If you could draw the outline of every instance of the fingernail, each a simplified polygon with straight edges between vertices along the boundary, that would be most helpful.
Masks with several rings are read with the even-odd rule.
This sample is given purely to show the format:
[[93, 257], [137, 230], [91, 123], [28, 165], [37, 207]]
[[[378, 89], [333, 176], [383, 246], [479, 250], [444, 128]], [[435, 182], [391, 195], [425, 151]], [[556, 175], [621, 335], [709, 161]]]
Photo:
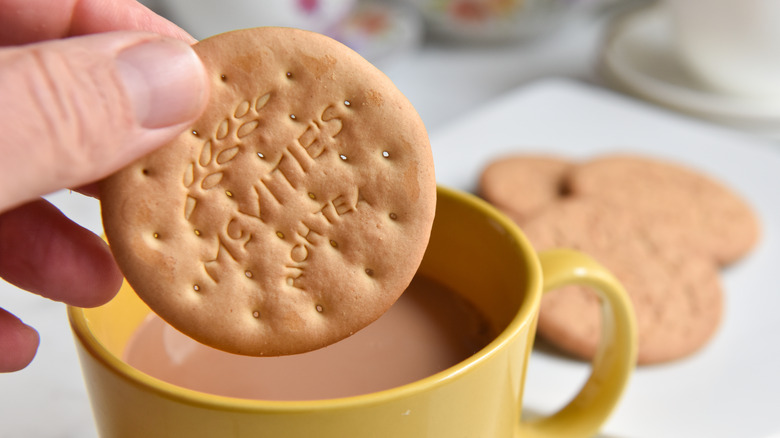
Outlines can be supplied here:
[[117, 63], [121, 78], [128, 93], [138, 123], [145, 128], [152, 129], [161, 128], [192, 120], [200, 113], [208, 94], [206, 75], [203, 65], [191, 47], [185, 43], [174, 40], [162, 39], [149, 41], [125, 49], [117, 55]]

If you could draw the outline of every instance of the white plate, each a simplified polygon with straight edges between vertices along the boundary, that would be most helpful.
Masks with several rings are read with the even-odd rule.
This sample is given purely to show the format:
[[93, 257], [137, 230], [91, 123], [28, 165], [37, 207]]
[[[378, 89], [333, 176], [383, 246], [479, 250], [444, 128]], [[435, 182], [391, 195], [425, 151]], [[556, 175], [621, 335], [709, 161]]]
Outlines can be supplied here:
[[[618, 408], [603, 430], [604, 436], [633, 438], [644, 437], [766, 437], [780, 432], [780, 318], [780, 289], [777, 272], [780, 248], [780, 146], [740, 132], [685, 118], [604, 90], [562, 80], [548, 80], [514, 91], [497, 101], [431, 133], [438, 182], [465, 190], [474, 190], [482, 167], [491, 159], [511, 152], [546, 151], [574, 158], [584, 158], [611, 151], [629, 151], [679, 161], [716, 177], [743, 195], [758, 212], [764, 227], [760, 245], [743, 261], [727, 270], [723, 277], [726, 299], [725, 317], [714, 339], [698, 354], [674, 363], [638, 368]], [[589, 372], [589, 365], [536, 350], [533, 355], [526, 388], [525, 410], [539, 415], [556, 410], [577, 391]]]
[[750, 130], [775, 138], [780, 138], [780, 100], [750, 98], [721, 94], [697, 82], [681, 65], [674, 52], [673, 29], [661, 2], [626, 14], [613, 23], [605, 40], [600, 59], [600, 70], [606, 80], [612, 85], [647, 100], [696, 116]]

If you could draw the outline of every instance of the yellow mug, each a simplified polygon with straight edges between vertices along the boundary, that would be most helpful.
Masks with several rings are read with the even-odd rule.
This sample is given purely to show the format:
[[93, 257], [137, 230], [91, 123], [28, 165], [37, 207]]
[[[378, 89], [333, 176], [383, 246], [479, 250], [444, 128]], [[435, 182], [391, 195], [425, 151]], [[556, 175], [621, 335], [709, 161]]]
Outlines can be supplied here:
[[[262, 401], [217, 396], [175, 386], [138, 371], [120, 360], [126, 343], [150, 310], [127, 286], [109, 303], [93, 309], [69, 308], [68, 312], [99, 434], [103, 437], [200, 437], [449, 438], [586, 437], [595, 434], [616, 405], [634, 367], [637, 347], [636, 325], [628, 296], [614, 277], [590, 258], [572, 250], [554, 250], [537, 254], [518, 227], [497, 210], [475, 196], [439, 186], [436, 216], [430, 243], [419, 271], [469, 299], [500, 331], [496, 338], [476, 354], [444, 371], [403, 386], [359, 396], [313, 401]], [[529, 422], [521, 419], [522, 396], [527, 365], [533, 342], [542, 293], [573, 282], [594, 287], [603, 301], [604, 330], [601, 351], [594, 360], [591, 375], [576, 398], [552, 416]]]

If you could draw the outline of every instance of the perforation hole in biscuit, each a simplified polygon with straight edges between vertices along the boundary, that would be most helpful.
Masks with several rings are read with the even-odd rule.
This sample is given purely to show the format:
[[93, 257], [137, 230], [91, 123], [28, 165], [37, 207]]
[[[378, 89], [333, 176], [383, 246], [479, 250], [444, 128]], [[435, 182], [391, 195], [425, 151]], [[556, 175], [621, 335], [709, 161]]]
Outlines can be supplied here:
[[323, 313], [324, 311], [324, 307], [322, 305], [318, 304], [315, 306], [315, 310], [319, 313]]
[[221, 81], [223, 82], [227, 82], [227, 76], [225, 74], [221, 74], [220, 77]]

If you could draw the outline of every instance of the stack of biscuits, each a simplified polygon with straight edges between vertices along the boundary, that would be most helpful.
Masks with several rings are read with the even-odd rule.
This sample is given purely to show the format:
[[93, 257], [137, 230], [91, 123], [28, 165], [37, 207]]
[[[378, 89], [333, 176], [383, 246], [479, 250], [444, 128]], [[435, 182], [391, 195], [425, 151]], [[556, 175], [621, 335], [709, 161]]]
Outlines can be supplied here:
[[[566, 246], [587, 253], [604, 265], [621, 281], [631, 298], [635, 309], [639, 335], [638, 364], [650, 364], [671, 361], [695, 353], [713, 337], [723, 314], [724, 296], [720, 280], [720, 270], [744, 257], [757, 243], [760, 233], [759, 221], [749, 205], [731, 189], [698, 171], [670, 162], [648, 157], [628, 154], [603, 155], [578, 163], [558, 156], [527, 154], [500, 157], [484, 168], [480, 181], [480, 194], [518, 223], [537, 250]], [[592, 359], [600, 340], [600, 303], [594, 291], [578, 286], [568, 286], [544, 296], [538, 323], [538, 334], [558, 348], [577, 357]]]

